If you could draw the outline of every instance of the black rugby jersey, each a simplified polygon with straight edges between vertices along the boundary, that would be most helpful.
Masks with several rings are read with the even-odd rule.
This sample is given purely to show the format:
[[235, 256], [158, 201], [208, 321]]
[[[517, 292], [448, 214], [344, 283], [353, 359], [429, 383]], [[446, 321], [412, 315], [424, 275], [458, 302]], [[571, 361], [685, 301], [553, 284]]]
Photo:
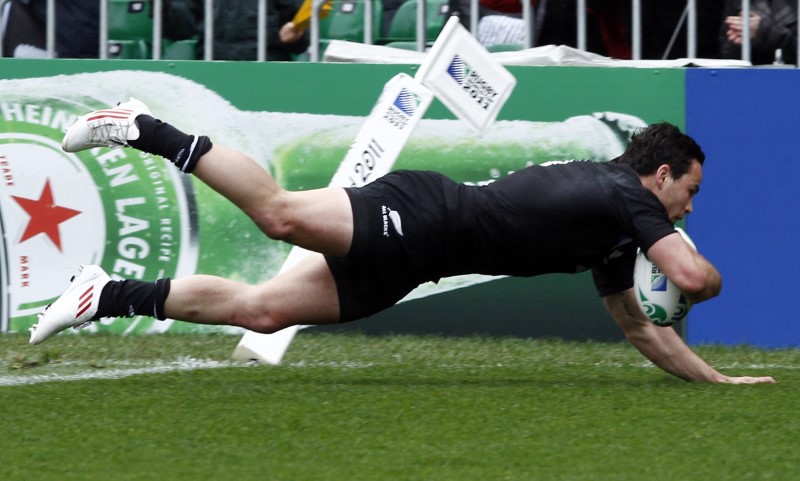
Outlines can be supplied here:
[[656, 196], [642, 185], [638, 176], [630, 167], [612, 162], [570, 161], [529, 167], [484, 186], [456, 184], [445, 186], [445, 203], [447, 210], [446, 233], [441, 258], [432, 261], [436, 271], [431, 273], [440, 277], [470, 273], [495, 275], [532, 276], [548, 273], [573, 273], [592, 269], [595, 283], [600, 295], [606, 295], [633, 287], [632, 273], [637, 245], [647, 251], [656, 241], [675, 231], [666, 210]]

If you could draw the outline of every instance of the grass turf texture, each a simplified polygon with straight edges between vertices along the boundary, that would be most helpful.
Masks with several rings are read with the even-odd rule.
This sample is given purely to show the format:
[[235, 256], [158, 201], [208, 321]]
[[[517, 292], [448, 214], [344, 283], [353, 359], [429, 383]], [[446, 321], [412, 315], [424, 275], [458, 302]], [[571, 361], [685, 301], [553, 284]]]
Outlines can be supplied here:
[[[0, 386], [0, 480], [71, 480], [349, 480], [717, 480], [794, 479], [797, 474], [796, 454], [800, 425], [795, 409], [800, 353], [796, 350], [765, 351], [747, 348], [706, 347], [697, 350], [714, 365], [731, 374], [775, 375], [779, 385], [723, 386], [685, 383], [650, 366], [628, 345], [481, 338], [389, 337], [304, 333], [297, 337], [281, 366], [228, 367], [132, 376], [119, 379], [97, 379]], [[59, 336], [38, 347], [27, 346], [24, 335], [0, 336], [5, 361], [0, 364], [0, 379], [30, 379], [45, 375], [66, 376], [161, 365], [190, 358], [227, 362], [237, 339], [229, 336]]]

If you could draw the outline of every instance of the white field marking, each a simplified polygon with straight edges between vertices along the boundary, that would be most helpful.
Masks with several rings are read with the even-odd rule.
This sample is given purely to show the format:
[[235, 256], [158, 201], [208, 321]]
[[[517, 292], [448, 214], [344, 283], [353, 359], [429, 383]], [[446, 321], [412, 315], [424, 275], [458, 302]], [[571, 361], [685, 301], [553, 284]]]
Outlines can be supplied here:
[[[240, 367], [259, 367], [258, 363], [250, 362], [244, 363], [233, 361], [223, 361], [188, 359], [173, 361], [159, 361], [143, 367], [119, 368], [110, 369], [96, 368], [69, 374], [60, 374], [56, 373], [28, 375], [10, 375], [0, 376], [0, 387], [20, 386], [54, 382], [60, 382], [94, 380], [114, 380], [137, 375], [154, 374], [205, 369]], [[299, 361], [283, 365], [296, 368], [315, 367], [331, 367], [349, 369], [359, 369], [373, 367], [375, 363], [339, 362], [313, 362]], [[125, 365], [132, 364], [126, 361], [119, 361], [109, 360], [108, 364]], [[74, 365], [76, 363], [58, 363], [62, 366]]]
[[796, 365], [774, 364], [770, 363], [766, 364], [742, 363], [735, 362], [731, 364], [725, 365], [715, 365], [714, 367], [718, 369], [724, 370], [733, 369], [752, 369], [756, 370], [765, 369], [785, 369], [789, 370], [796, 369], [800, 369], [800, 366]]
[[[785, 369], [787, 370], [800, 369], [800, 365], [780, 364], [769, 363], [764, 364], [739, 362], [735, 362], [730, 364], [713, 365], [714, 368], [719, 370], [742, 369], [762, 370], [771, 369]], [[599, 367], [632, 367], [651, 368], [656, 366], [649, 361], [645, 360], [639, 363], [629, 363], [606, 361], [597, 362], [592, 365]], [[570, 362], [561, 365], [578, 365], [582, 363]]]
[[295, 362], [283, 364], [283, 366], [300, 368], [309, 367], [330, 367], [350, 369], [363, 369], [378, 366], [380, 363], [344, 361], [343, 362], [333, 361], [321, 361], [309, 362], [301, 360]]
[[158, 363], [150, 366], [135, 368], [95, 369], [64, 375], [56, 373], [37, 375], [10, 375], [0, 376], [0, 387], [29, 385], [53, 382], [78, 381], [99, 379], [106, 380], [114, 380], [137, 375], [165, 373], [171, 372], [234, 367], [247, 367], [251, 364], [236, 363], [229, 361], [220, 361], [189, 359], [179, 361]]
[[[258, 363], [244, 363], [232, 361], [223, 361], [188, 359], [173, 361], [160, 361], [147, 366], [141, 367], [106, 369], [98, 368], [70, 374], [62, 374], [54, 373], [37, 375], [10, 375], [0, 376], [0, 387], [6, 387], [30, 385], [54, 382], [62, 382], [92, 380], [115, 380], [131, 376], [208, 369], [239, 367], [260, 367]], [[322, 361], [310, 362], [300, 360], [295, 362], [283, 364], [284, 367], [298, 368], [329, 367], [348, 369], [363, 369], [377, 366], [381, 363], [339, 362], [335, 361], [327, 362]], [[727, 365], [722, 365], [715, 367], [722, 370], [739, 369], [764, 370], [769, 369], [800, 369], [800, 365], [741, 363], [734, 363]], [[652, 363], [645, 361], [638, 363], [626, 363], [606, 361], [602, 361], [592, 364], [598, 367], [610, 367], [614, 368], [625, 367], [651, 368], [655, 367]], [[446, 369], [468, 369], [504, 367], [501, 363], [483, 366], [467, 365], [445, 365], [439, 366]], [[131, 363], [125, 361], [116, 361], [110, 360], [108, 364], [126, 365]], [[565, 362], [555, 365], [581, 365], [582, 363]], [[76, 363], [62, 363], [62, 365], [73, 365]]]

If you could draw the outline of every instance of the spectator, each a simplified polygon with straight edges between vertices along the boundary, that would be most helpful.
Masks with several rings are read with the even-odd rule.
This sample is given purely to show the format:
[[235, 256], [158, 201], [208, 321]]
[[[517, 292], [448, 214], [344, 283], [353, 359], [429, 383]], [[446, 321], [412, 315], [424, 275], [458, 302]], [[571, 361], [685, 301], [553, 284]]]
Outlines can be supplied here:
[[380, 35], [383, 37], [388, 37], [391, 28], [391, 24], [397, 11], [406, 0], [382, 0], [382, 16], [380, 30]]
[[[252, 0], [227, 0], [215, 2], [213, 16], [214, 38], [212, 59], [217, 60], [257, 60], [258, 46], [258, 10]], [[291, 22], [304, 0], [268, 0], [267, 11], [267, 60], [284, 61], [291, 61], [295, 55], [301, 54], [307, 51], [309, 44], [308, 36], [305, 31], [298, 28]], [[189, 18], [196, 18], [198, 43], [197, 58], [204, 59], [204, 2], [200, 0], [172, 0], [174, 17], [169, 21], [181, 26], [186, 36], [186, 26]]]
[[[771, 64], [776, 61], [776, 51], [781, 50], [781, 62], [796, 64], [797, 60], [797, 2], [785, 0], [752, 0], [750, 14], [751, 62], [755, 65]], [[727, 0], [719, 39], [722, 58], [742, 58], [742, 49], [743, 22], [740, 0]]]
[[[666, 2], [654, 0], [642, 2], [641, 21], [642, 28], [641, 47], [641, 58], [646, 59], [673, 59], [689, 57], [687, 41], [688, 9], [687, 2]], [[696, 32], [695, 57], [704, 58], [719, 58], [719, 46], [717, 34], [725, 0], [704, 0], [696, 3]], [[625, 21], [629, 23], [631, 17], [627, 16]]]
[[200, 33], [200, 27], [203, 17], [203, 4], [195, 0], [164, 0], [163, 32], [163, 36], [170, 40], [178, 40], [195, 39], [199, 37]]
[[[56, 2], [55, 13], [56, 36], [55, 43], [55, 56], [62, 58], [97, 58], [99, 51], [99, 0], [61, 0]], [[47, 0], [12, 0], [8, 6], [8, 10], [4, 15], [6, 29], [3, 40], [3, 56], [26, 57], [46, 57]]]
[[[625, 59], [631, 57], [628, 31], [625, 13], [628, 3], [621, 0], [587, 0], [587, 50], [598, 54]], [[577, 47], [577, 24], [576, 17], [577, 5], [575, 0], [561, 1], [531, 0], [535, 20], [533, 46], [550, 44]], [[479, 25], [479, 37], [487, 47], [495, 43], [524, 43], [525, 28], [519, 16], [522, 11], [521, 4], [516, 0], [481, 0], [481, 6], [491, 11], [485, 13]]]

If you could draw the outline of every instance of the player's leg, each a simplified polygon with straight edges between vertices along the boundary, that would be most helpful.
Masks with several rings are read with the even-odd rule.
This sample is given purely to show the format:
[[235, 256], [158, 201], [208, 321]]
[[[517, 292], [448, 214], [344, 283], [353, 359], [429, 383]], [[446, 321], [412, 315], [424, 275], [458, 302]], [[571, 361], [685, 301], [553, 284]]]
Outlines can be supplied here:
[[161, 319], [170, 318], [200, 324], [228, 325], [239, 326], [256, 332], [271, 333], [295, 324], [322, 324], [339, 322], [340, 312], [337, 287], [323, 254], [311, 253], [292, 268], [264, 283], [253, 286], [215, 276], [195, 275], [173, 281], [162, 279], [152, 282], [133, 280], [111, 280], [99, 266], [84, 266], [64, 294], [40, 315], [38, 323], [31, 328], [31, 344], [37, 344], [70, 327], [78, 327], [104, 317], [128, 317], [140, 315]]
[[146, 105], [136, 100], [132, 99], [113, 108], [92, 112], [78, 119], [65, 135], [62, 145], [65, 151], [74, 152], [98, 146], [128, 146], [163, 157], [173, 162], [182, 172], [194, 174], [204, 182], [234, 203], [253, 219], [262, 231], [272, 238], [286, 241], [308, 249], [328, 254], [343, 255], [348, 251], [352, 235], [352, 215], [348, 196], [340, 189], [325, 189], [303, 192], [289, 192], [280, 187], [269, 173], [245, 154], [220, 145], [213, 145], [208, 137], [185, 134], [174, 127], [153, 117]]
[[327, 188], [307, 191], [291, 192], [281, 188], [270, 174], [244, 153], [216, 144], [199, 159], [193, 173], [205, 183], [234, 203], [254, 221], [265, 234], [274, 239], [282, 240], [316, 252], [340, 256], [348, 252], [352, 236], [353, 217], [349, 199], [343, 189]]
[[324, 258], [321, 254], [311, 253], [290, 269], [262, 284], [251, 286], [219, 277], [196, 275], [172, 281], [171, 289], [165, 304], [166, 317], [201, 324], [221, 324], [239, 326], [255, 332], [272, 333], [292, 325], [313, 325], [339, 322], [339, 303], [336, 285]]

